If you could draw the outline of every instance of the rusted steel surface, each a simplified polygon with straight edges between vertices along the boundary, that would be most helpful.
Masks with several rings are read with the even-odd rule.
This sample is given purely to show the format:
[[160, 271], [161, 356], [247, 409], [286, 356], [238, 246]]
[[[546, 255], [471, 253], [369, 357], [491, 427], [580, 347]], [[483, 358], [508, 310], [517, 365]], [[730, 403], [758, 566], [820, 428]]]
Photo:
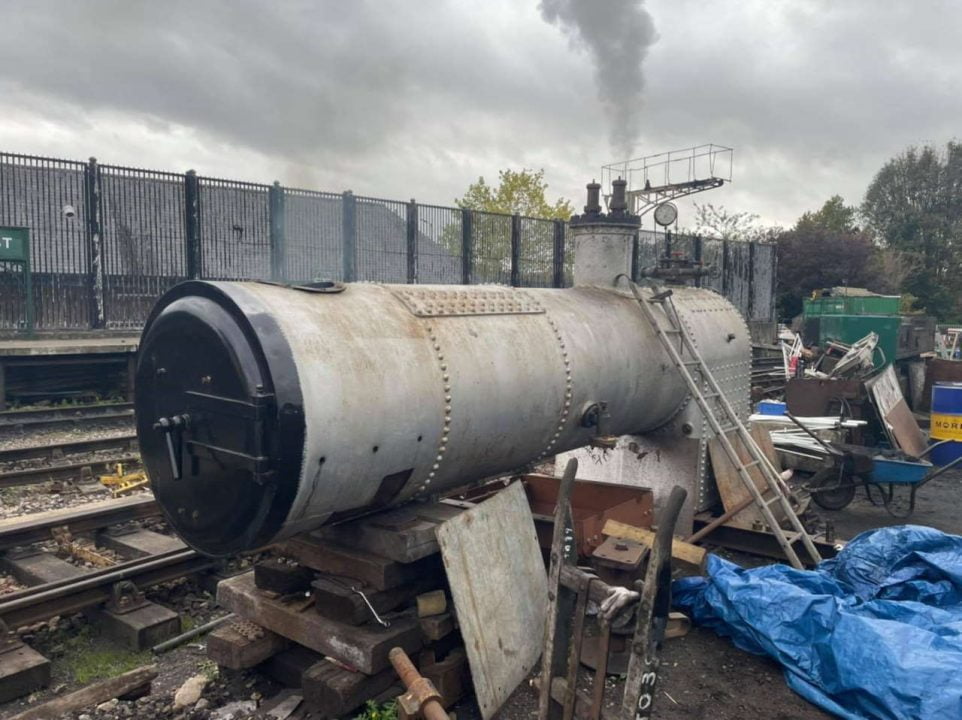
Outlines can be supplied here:
[[407, 690], [406, 694], [399, 697], [399, 701], [408, 715], [414, 715], [420, 712], [426, 720], [448, 720], [448, 716], [441, 703], [441, 694], [430, 680], [419, 673], [408, 656], [402, 648], [396, 647], [389, 652], [389, 659], [399, 678]]

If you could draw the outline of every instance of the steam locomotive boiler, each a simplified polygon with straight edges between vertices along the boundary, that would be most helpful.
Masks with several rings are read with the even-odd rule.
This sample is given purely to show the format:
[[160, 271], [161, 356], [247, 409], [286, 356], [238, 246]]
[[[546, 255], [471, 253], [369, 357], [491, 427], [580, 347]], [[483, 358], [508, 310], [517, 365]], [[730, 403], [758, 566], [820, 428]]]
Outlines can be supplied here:
[[[598, 185], [591, 184], [585, 214], [572, 220], [570, 233], [575, 243], [575, 286], [567, 289], [371, 284], [288, 286], [254, 282], [184, 282], [159, 299], [142, 333], [136, 382], [137, 430], [142, 454], [158, 501], [183, 539], [199, 551], [217, 556], [255, 548], [363, 511], [435, 495], [588, 444], [597, 434], [643, 434], [665, 425], [687, 405], [687, 389], [627, 287], [639, 218], [627, 213], [624, 184], [616, 181], [608, 215], [601, 212]], [[672, 291], [678, 314], [713, 368], [746, 367], [751, 342], [744, 321], [732, 305], [711, 291], [681, 285]]]

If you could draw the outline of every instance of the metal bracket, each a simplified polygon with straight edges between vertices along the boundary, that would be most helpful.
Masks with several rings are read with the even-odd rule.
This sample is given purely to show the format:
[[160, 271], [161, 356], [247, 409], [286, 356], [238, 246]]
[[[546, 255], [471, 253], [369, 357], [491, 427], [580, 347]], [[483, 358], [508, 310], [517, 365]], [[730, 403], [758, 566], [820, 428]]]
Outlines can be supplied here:
[[135, 584], [127, 579], [114, 584], [111, 588], [111, 597], [107, 602], [105, 607], [109, 611], [116, 614], [124, 614], [141, 608], [147, 605], [148, 603], [143, 592], [139, 590]]

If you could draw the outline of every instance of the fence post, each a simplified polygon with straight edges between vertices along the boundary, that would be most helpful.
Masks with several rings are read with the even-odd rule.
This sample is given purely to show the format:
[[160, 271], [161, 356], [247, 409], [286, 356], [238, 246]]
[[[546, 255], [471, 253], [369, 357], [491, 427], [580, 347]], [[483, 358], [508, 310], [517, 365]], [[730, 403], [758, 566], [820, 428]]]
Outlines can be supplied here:
[[200, 205], [199, 180], [194, 170], [189, 170], [185, 175], [184, 191], [185, 195], [185, 249], [187, 278], [200, 279], [202, 267], [201, 268]]
[[731, 285], [729, 276], [730, 264], [730, 254], [729, 241], [726, 239], [722, 241], [722, 265], [721, 269], [722, 283], [722, 295], [731, 300], [729, 297], [729, 293], [731, 289]]
[[462, 209], [462, 283], [468, 285], [473, 283], [473, 266], [472, 262], [473, 254], [473, 211], [469, 209]]
[[91, 328], [98, 329], [106, 326], [105, 312], [103, 235], [102, 210], [101, 196], [102, 192], [101, 175], [96, 158], [90, 157], [84, 172], [84, 193], [86, 222], [86, 236], [90, 273], [90, 294]]
[[287, 281], [285, 270], [286, 233], [285, 220], [285, 192], [279, 181], [275, 181], [268, 191], [269, 206], [269, 224], [271, 267], [271, 280], [278, 282], [283, 282]]
[[[692, 237], [693, 251], [693, 260], [696, 265], [700, 265], [703, 257], [703, 241], [700, 235], [696, 235]], [[695, 287], [701, 288], [703, 284], [702, 275], [696, 275], [695, 280]]]
[[747, 314], [746, 320], [750, 321], [754, 319], [755, 291], [755, 273], [756, 245], [756, 241], [749, 241], [748, 291]]
[[342, 208], [343, 278], [344, 282], [352, 282], [357, 279], [356, 262], [357, 225], [356, 220], [356, 199], [350, 189], [342, 194]]
[[415, 285], [418, 281], [418, 205], [413, 197], [407, 205], [406, 214], [407, 264], [407, 283]]
[[520, 215], [514, 214], [511, 218], [511, 243], [510, 248], [511, 256], [510, 283], [512, 287], [520, 287], [521, 283], [520, 272]]
[[564, 287], [565, 278], [564, 274], [565, 248], [565, 223], [559, 219], [553, 220], [553, 270], [552, 287], [556, 288], [560, 288]]

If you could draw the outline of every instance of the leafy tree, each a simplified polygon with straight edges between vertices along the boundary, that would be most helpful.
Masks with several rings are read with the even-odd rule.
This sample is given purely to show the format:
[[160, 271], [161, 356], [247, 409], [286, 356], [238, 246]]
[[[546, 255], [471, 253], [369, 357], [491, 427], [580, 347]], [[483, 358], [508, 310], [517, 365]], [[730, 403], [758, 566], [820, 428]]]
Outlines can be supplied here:
[[499, 171], [499, 183], [497, 187], [491, 187], [482, 176], [469, 186], [463, 197], [456, 199], [456, 204], [463, 209], [477, 210], [494, 213], [513, 214], [536, 218], [568, 220], [574, 212], [571, 202], [563, 198], [558, 198], [552, 205], [546, 198], [547, 184], [544, 180], [544, 169], [536, 171], [525, 169], [518, 171], [507, 169]]
[[[554, 226], [551, 220], [568, 220], [575, 210], [570, 202], [562, 197], [550, 203], [547, 198], [548, 185], [544, 180], [544, 170], [505, 170], [499, 172], [498, 186], [489, 185], [482, 176], [469, 186], [464, 195], [454, 201], [460, 208], [476, 211], [473, 218], [474, 262], [475, 277], [480, 282], [495, 282], [507, 284], [510, 280], [511, 260], [511, 214], [539, 220], [523, 220], [521, 229], [522, 243], [521, 269], [524, 284], [550, 286], [552, 278], [552, 257], [554, 238]], [[461, 228], [452, 224], [442, 231], [441, 242], [452, 254], [461, 254]]]
[[806, 212], [798, 219], [795, 230], [808, 230], [818, 228], [825, 230], [843, 233], [857, 232], [858, 228], [856, 220], [858, 210], [854, 207], [845, 205], [843, 198], [839, 195], [833, 195], [817, 212]]
[[907, 261], [908, 269], [900, 289], [917, 297], [916, 306], [942, 319], [958, 317], [962, 309], [959, 298], [962, 285], [960, 275], [962, 255], [962, 142], [948, 142], [943, 153], [931, 146], [913, 147], [887, 162], [878, 172], [869, 187], [861, 209], [870, 229], [875, 232], [883, 247], [896, 252]]
[[845, 205], [843, 199], [836, 195], [827, 201], [820, 210], [803, 214], [794, 227], [778, 236], [778, 307], [781, 318], [790, 318], [802, 312], [802, 300], [818, 288], [840, 286], [866, 287], [878, 291], [880, 276], [878, 250], [869, 234], [858, 229], [855, 224], [856, 210]]
[[710, 203], [702, 204], [694, 203], [695, 211], [695, 227], [689, 233], [719, 238], [724, 240], [747, 241], [770, 241], [780, 232], [780, 228], [763, 226], [758, 223], [759, 216], [748, 212], [730, 212], [721, 206], [716, 206]]

